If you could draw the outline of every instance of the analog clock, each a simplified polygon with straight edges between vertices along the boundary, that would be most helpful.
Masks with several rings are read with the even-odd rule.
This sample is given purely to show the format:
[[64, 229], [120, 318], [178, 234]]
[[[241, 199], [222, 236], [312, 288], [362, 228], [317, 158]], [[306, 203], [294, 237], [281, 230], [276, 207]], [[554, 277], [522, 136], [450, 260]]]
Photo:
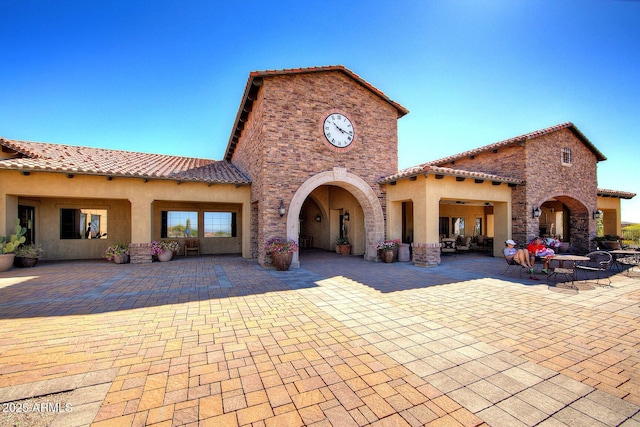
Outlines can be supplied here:
[[354, 136], [354, 127], [350, 120], [344, 114], [338, 113], [332, 113], [327, 116], [324, 121], [323, 128], [324, 134], [328, 142], [336, 147], [341, 148], [348, 147], [353, 142]]

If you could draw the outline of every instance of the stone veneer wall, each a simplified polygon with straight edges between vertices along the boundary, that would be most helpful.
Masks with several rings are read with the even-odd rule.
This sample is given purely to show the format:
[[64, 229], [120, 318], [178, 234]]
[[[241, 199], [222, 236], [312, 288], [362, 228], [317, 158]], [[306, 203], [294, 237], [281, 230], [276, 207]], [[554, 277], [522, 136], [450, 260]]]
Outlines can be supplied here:
[[412, 243], [412, 259], [413, 263], [417, 266], [424, 267], [431, 267], [439, 265], [441, 258], [440, 243]]
[[[271, 237], [286, 236], [286, 220], [278, 215], [278, 208], [282, 199], [287, 209], [295, 192], [306, 180], [319, 173], [332, 170], [336, 167], [344, 168], [367, 182], [377, 195], [384, 211], [386, 205], [384, 189], [376, 183], [377, 178], [397, 172], [397, 110], [389, 103], [341, 72], [330, 72], [281, 75], [265, 77], [252, 111], [231, 161], [252, 178], [252, 202], [257, 205], [255, 222], [258, 228], [257, 237], [252, 252], [257, 252], [259, 263], [264, 264], [268, 261], [263, 244]], [[327, 143], [322, 130], [322, 124], [326, 116], [334, 111], [346, 114], [355, 125], [355, 138], [348, 150], [337, 150]]]
[[152, 250], [151, 243], [132, 243], [129, 245], [130, 257], [130, 263], [134, 264], [147, 263], [152, 263]]

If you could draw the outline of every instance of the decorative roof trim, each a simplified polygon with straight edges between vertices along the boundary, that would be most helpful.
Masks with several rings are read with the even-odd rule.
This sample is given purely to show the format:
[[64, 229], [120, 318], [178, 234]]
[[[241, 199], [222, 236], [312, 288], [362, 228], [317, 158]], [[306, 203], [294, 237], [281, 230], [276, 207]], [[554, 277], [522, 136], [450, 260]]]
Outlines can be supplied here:
[[393, 106], [398, 111], [398, 119], [409, 113], [408, 110], [400, 104], [390, 99], [387, 95], [347, 68], [342, 65], [328, 66], [274, 70], [254, 71], [250, 73], [245, 89], [232, 129], [223, 159], [230, 162], [244, 127], [244, 123], [248, 117], [248, 113], [252, 110], [253, 101], [257, 98], [257, 94], [262, 84], [262, 79], [275, 76], [325, 72], [341, 72], [375, 94], [379, 97]]
[[474, 149], [436, 160], [427, 163], [433, 165], [442, 166], [460, 159], [478, 155], [483, 153], [490, 152], [503, 148], [524, 143], [527, 141], [565, 129], [571, 130], [596, 157], [597, 161], [604, 161], [606, 158], [572, 122], [568, 122], [560, 124], [539, 130], [498, 142]]

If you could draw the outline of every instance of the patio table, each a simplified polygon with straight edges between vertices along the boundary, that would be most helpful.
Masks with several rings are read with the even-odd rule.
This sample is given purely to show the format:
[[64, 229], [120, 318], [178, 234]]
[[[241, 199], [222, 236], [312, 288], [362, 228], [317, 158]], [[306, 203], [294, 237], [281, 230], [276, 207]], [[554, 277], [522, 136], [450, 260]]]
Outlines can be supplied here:
[[[623, 270], [623, 264], [631, 266], [627, 271], [628, 276], [630, 271], [635, 267], [640, 266], [640, 251], [632, 250], [623, 250], [619, 249], [619, 250], [608, 251], [614, 258], [614, 263], [611, 265], [615, 265], [619, 272]], [[623, 258], [625, 262], [620, 262]]]
[[[547, 277], [547, 286], [549, 283], [549, 279], [553, 276], [555, 277], [559, 275], [567, 276], [571, 277], [571, 286], [574, 287], [574, 283], [576, 280], [576, 263], [582, 261], [590, 261], [589, 257], [577, 255], [563, 255], [557, 254], [546, 258], [550, 259]], [[555, 261], [557, 261], [557, 267], [553, 267]]]

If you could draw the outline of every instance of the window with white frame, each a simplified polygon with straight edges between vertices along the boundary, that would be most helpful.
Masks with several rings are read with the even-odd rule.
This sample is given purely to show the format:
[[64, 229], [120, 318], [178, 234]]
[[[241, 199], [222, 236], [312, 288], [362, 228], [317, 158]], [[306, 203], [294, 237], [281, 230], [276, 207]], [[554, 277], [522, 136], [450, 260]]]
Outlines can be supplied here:
[[563, 149], [562, 147], [561, 157], [561, 161], [563, 165], [571, 165], [572, 163], [572, 152], [571, 148], [565, 147]]

